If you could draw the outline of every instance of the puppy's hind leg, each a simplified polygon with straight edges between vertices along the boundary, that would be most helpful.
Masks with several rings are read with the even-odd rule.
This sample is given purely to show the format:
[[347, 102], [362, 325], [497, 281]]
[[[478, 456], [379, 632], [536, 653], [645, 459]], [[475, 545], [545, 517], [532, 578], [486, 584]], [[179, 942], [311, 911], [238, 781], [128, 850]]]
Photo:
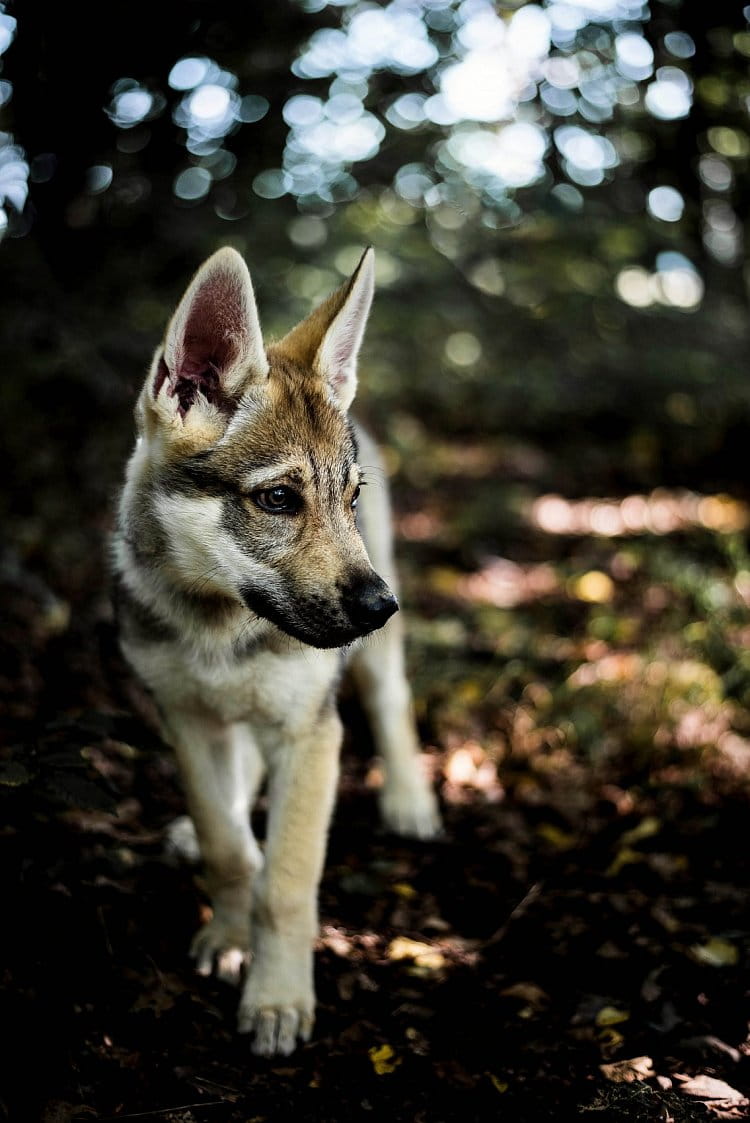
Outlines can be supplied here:
[[424, 839], [432, 837], [440, 831], [441, 825], [436, 799], [421, 765], [421, 755], [413, 711], [411, 693], [405, 674], [401, 620], [397, 615], [379, 632], [358, 649], [352, 661], [352, 675], [370, 724], [377, 752], [384, 762], [386, 774], [380, 797], [381, 815], [386, 826], [397, 833]]
[[171, 713], [168, 719], [168, 727], [177, 756], [196, 839], [204, 864], [213, 914], [195, 936], [190, 950], [200, 973], [209, 974], [216, 960], [217, 974], [228, 981], [237, 981], [242, 964], [246, 961], [250, 945], [250, 915], [253, 878], [263, 864], [262, 855], [249, 825], [250, 804], [264, 773], [261, 757], [244, 724], [221, 725], [202, 716]]

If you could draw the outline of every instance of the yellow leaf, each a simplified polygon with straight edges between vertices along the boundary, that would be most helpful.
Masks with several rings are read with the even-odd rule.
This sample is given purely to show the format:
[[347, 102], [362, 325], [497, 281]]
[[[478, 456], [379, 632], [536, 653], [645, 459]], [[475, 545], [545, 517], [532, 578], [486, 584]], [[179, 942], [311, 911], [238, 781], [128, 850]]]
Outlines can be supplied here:
[[439, 950], [432, 945], [412, 940], [407, 937], [396, 937], [389, 945], [386, 951], [387, 957], [392, 960], [411, 960], [419, 967], [435, 970], [445, 966], [446, 962], [445, 958]]
[[610, 1026], [619, 1024], [629, 1019], [629, 1012], [622, 1010], [612, 1006], [605, 1006], [597, 1013], [595, 1021], [598, 1026]]
[[487, 1075], [495, 1088], [500, 1094], [504, 1093], [508, 1090], [509, 1084], [505, 1081], [500, 1080], [497, 1076], [492, 1073], [488, 1072]]
[[397, 1057], [393, 1048], [388, 1044], [384, 1044], [380, 1046], [373, 1046], [367, 1051], [376, 1073], [378, 1075], [391, 1074], [401, 1063], [401, 1058]]
[[625, 865], [636, 863], [644, 860], [644, 855], [628, 847], [623, 847], [616, 855], [612, 862], [606, 871], [606, 876], [616, 876]]
[[399, 896], [407, 900], [412, 899], [417, 896], [417, 891], [411, 884], [404, 882], [395, 882], [392, 887], [393, 891]]
[[576, 846], [576, 840], [573, 835], [550, 823], [541, 823], [536, 829], [537, 834], [557, 850], [562, 851], [570, 850]]
[[647, 816], [633, 828], [625, 832], [621, 837], [621, 843], [626, 847], [652, 836], [659, 832], [662, 825], [660, 820], [653, 816]]
[[624, 1041], [623, 1035], [617, 1030], [610, 1025], [599, 1030], [597, 1035], [603, 1056], [610, 1057], [619, 1050]]
[[717, 967], [736, 965], [739, 957], [738, 949], [728, 941], [713, 937], [704, 945], [693, 945], [690, 950], [694, 958], [706, 965]]

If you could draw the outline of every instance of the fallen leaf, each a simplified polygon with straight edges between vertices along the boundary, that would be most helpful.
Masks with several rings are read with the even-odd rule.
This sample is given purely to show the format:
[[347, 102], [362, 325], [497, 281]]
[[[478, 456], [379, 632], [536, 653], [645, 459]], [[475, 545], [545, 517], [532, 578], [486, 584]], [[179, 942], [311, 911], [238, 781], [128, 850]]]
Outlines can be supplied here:
[[554, 847], [557, 851], [566, 851], [576, 847], [576, 837], [551, 823], [541, 823], [536, 830], [537, 835]]
[[607, 876], [616, 876], [624, 866], [640, 862], [644, 860], [644, 855], [628, 847], [624, 847], [618, 851], [610, 865], [605, 872]]
[[673, 933], [679, 930], [680, 926], [680, 922], [663, 906], [657, 905], [651, 909], [651, 915], [668, 933]]
[[709, 966], [718, 967], [735, 965], [738, 961], [739, 955], [738, 950], [733, 944], [719, 938], [711, 938], [708, 942], [702, 945], [691, 945], [690, 950], [693, 957], [701, 963]]
[[9, 787], [18, 787], [28, 782], [33, 776], [26, 767], [18, 761], [11, 760], [9, 761], [0, 763], [0, 784]]
[[409, 900], [417, 896], [417, 891], [411, 884], [404, 882], [397, 882], [392, 885], [393, 892], [404, 899]]
[[629, 1012], [617, 1008], [612, 1006], [604, 1006], [596, 1015], [595, 1021], [598, 1026], [610, 1026], [619, 1024], [629, 1019]]
[[509, 1084], [505, 1081], [500, 1080], [497, 1076], [492, 1073], [488, 1072], [487, 1075], [495, 1088], [500, 1094], [504, 1093], [508, 1090]]
[[740, 1051], [714, 1035], [700, 1035], [684, 1039], [679, 1043], [683, 1047], [698, 1052], [706, 1056], [719, 1053], [724, 1055], [735, 1063], [739, 1063], [742, 1055]]
[[643, 820], [634, 827], [624, 833], [621, 837], [621, 842], [625, 847], [630, 846], [646, 838], [651, 837], [659, 832], [662, 825], [660, 820], [653, 816], [646, 816]]
[[738, 1103], [746, 1101], [744, 1095], [723, 1081], [705, 1074], [700, 1074], [697, 1076], [689, 1078], [680, 1082], [679, 1089], [683, 1093], [702, 1100], [719, 1100], [731, 1103]]
[[42, 1123], [70, 1123], [74, 1119], [79, 1119], [84, 1112], [95, 1118], [97, 1113], [95, 1108], [87, 1104], [74, 1104], [60, 1100], [51, 1100], [46, 1106], [42, 1119]]
[[502, 996], [509, 997], [518, 998], [534, 1006], [539, 1007], [546, 1005], [550, 1000], [548, 995], [543, 989], [533, 982], [527, 982], [521, 981], [503, 989], [500, 993]]
[[649, 1079], [655, 1075], [652, 1058], [648, 1056], [637, 1057], [598, 1066], [605, 1078], [611, 1082], [618, 1083], [629, 1083]]
[[413, 940], [407, 937], [396, 937], [388, 946], [386, 953], [387, 957], [392, 960], [412, 960], [417, 966], [435, 970], [445, 966], [446, 962], [445, 958], [439, 950], [431, 945]]
[[619, 1051], [622, 1046], [625, 1039], [623, 1035], [612, 1026], [607, 1026], [598, 1031], [597, 1037], [599, 1042], [601, 1054], [605, 1058], [609, 1058]]
[[372, 1047], [367, 1051], [377, 1075], [391, 1074], [401, 1063], [401, 1058], [397, 1057], [394, 1050], [388, 1043]]
[[157, 1018], [174, 1007], [175, 1000], [174, 996], [164, 989], [155, 989], [149, 993], [145, 993], [140, 995], [136, 1000], [131, 1007], [131, 1012], [135, 1013], [144, 1012], [150, 1012]]

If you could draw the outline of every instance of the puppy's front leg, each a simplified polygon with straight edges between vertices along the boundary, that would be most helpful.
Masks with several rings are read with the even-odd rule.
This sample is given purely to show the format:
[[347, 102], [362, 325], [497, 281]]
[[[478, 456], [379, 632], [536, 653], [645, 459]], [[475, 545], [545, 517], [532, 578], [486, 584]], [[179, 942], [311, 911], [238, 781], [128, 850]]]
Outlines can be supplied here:
[[254, 913], [253, 960], [239, 1008], [239, 1032], [254, 1032], [253, 1050], [257, 1055], [291, 1054], [298, 1036], [308, 1041], [313, 1027], [315, 998], [313, 979], [313, 941], [317, 932], [317, 890], [324, 862], [327, 832], [335, 794], [342, 729], [333, 706], [304, 737], [278, 749], [271, 763], [270, 809], [265, 869], [257, 887]]
[[201, 974], [209, 974], [215, 958], [219, 975], [229, 981], [238, 981], [241, 964], [247, 958], [250, 942], [251, 895], [253, 876], [262, 866], [262, 856], [250, 829], [249, 804], [263, 773], [259, 754], [245, 726], [220, 724], [204, 715], [180, 712], [168, 713], [166, 723], [177, 756], [190, 814], [194, 824], [207, 878], [214, 916], [196, 933], [190, 950]]

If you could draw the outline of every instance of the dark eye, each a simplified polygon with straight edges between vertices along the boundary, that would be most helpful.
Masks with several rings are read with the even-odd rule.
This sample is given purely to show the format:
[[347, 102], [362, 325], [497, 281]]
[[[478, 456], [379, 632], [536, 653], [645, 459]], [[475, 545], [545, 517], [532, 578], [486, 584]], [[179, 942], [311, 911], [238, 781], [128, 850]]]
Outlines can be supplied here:
[[358, 500], [361, 492], [361, 487], [357, 486], [352, 499], [351, 504], [352, 509], [356, 509], [358, 504]]
[[271, 513], [295, 513], [301, 508], [301, 497], [290, 488], [283, 485], [255, 492], [252, 497], [256, 504], [262, 509]]

